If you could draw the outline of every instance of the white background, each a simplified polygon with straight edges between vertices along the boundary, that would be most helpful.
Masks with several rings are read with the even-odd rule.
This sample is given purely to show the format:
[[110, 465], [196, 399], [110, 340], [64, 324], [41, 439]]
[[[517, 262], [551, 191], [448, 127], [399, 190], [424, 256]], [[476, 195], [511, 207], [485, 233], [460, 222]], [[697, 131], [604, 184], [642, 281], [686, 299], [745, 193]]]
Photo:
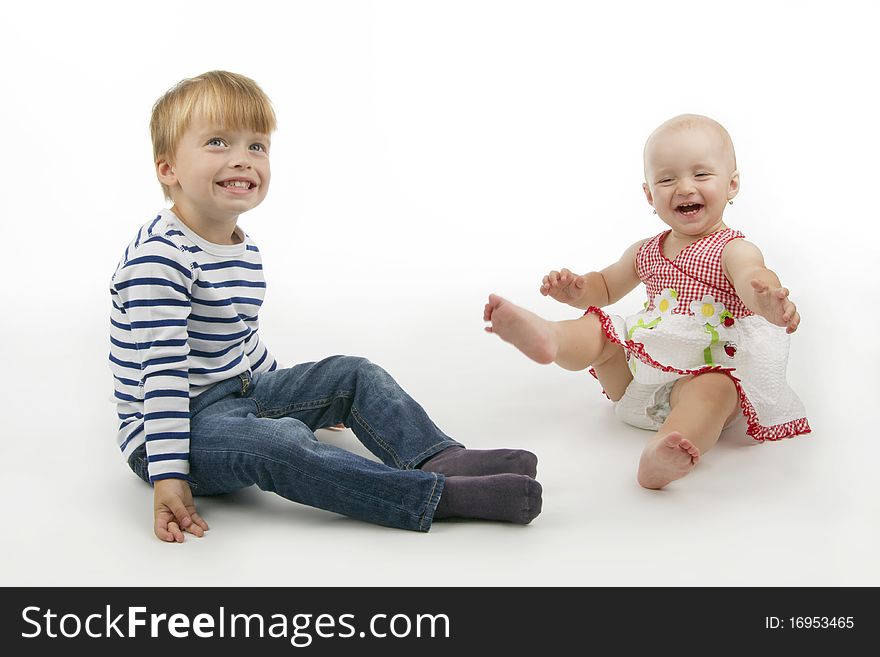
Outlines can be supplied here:
[[[878, 489], [876, 304], [878, 135], [876, 4], [868, 2], [608, 3], [564, 2], [230, 2], [27, 2], [4, 9], [0, 37], [4, 231], [0, 483], [4, 512], [0, 582], [4, 585], [423, 585], [879, 585], [880, 493]], [[240, 221], [261, 247], [269, 286], [260, 331], [277, 357], [287, 365], [336, 353], [364, 355], [388, 369], [448, 433], [473, 447], [523, 446], [538, 453], [545, 511], [529, 527], [473, 522], [438, 522], [427, 535], [372, 526], [250, 490], [197, 503], [213, 529], [205, 539], [165, 546], [152, 536], [151, 491], [127, 469], [115, 448], [108, 351], [109, 278], [126, 243], [164, 203], [152, 169], [148, 124], [151, 103], [180, 78], [224, 68], [254, 77], [272, 99], [280, 121], [272, 146], [273, 184], [267, 200]], [[708, 114], [727, 126], [736, 144], [743, 189], [725, 219], [759, 246], [798, 304], [804, 320], [792, 343], [789, 379], [806, 404], [813, 434], [775, 444], [753, 445], [741, 436], [727, 434], [691, 476], [658, 493], [641, 490], [633, 478], [645, 433], [619, 424], [591, 376], [536, 365], [482, 329], [482, 304], [492, 290], [552, 319], [573, 317], [572, 311], [538, 295], [539, 278], [551, 268], [598, 269], [612, 262], [630, 243], [664, 229], [642, 197], [641, 145], [655, 125], [682, 111]], [[319, 436], [363, 453], [350, 432]], [[636, 293], [619, 304], [624, 311], [642, 304]]]

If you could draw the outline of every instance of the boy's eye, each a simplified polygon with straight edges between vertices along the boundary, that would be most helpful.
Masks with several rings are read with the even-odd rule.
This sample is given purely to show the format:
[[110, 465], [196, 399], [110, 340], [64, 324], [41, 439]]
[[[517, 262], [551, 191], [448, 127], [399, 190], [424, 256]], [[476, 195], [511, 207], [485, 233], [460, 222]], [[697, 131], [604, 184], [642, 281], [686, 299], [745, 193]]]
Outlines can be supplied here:
[[263, 144], [259, 143], [254, 143], [256, 144], [252, 144], [250, 148], [259, 152], [266, 152], [266, 148]]
[[220, 138], [211, 138], [206, 144], [206, 145], [211, 146], [217, 146], [217, 147], [225, 145], [225, 142]]

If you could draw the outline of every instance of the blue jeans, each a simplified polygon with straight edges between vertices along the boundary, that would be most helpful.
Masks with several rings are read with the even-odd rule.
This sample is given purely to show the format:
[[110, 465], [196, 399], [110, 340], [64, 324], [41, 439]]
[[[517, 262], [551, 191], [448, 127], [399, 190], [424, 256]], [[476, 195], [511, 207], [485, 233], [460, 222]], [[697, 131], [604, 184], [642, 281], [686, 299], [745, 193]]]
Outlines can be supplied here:
[[[415, 469], [432, 455], [458, 443], [441, 432], [424, 411], [383, 369], [360, 357], [334, 356], [321, 361], [256, 375], [243, 374], [219, 383], [190, 401], [190, 485], [194, 495], [212, 495], [226, 493], [256, 484], [260, 489], [277, 493], [287, 499], [381, 525], [428, 532], [444, 485], [444, 475]], [[360, 441], [383, 462], [378, 463], [338, 447], [317, 441], [314, 430], [341, 423], [351, 428]], [[134, 452], [128, 462], [137, 475], [148, 481], [144, 446]]]

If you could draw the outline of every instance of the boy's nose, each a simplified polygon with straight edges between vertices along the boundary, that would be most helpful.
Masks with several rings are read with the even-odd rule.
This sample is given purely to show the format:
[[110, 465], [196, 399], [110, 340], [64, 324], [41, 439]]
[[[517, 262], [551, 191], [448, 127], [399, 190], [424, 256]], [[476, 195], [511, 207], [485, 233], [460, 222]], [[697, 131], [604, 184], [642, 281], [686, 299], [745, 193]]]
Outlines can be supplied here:
[[247, 149], [236, 149], [231, 155], [230, 166], [234, 168], [251, 168], [252, 164], [250, 158], [249, 153]]

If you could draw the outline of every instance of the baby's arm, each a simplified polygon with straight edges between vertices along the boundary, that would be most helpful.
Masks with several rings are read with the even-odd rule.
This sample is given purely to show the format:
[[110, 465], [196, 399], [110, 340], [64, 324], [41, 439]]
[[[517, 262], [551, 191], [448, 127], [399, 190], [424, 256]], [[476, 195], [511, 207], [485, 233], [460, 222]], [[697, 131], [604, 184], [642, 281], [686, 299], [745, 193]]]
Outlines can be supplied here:
[[789, 290], [782, 286], [776, 274], [765, 266], [762, 254], [756, 246], [742, 239], [736, 239], [727, 244], [722, 255], [722, 266], [726, 276], [733, 285], [739, 297], [752, 312], [762, 316], [774, 325], [785, 327], [788, 334], [792, 333], [798, 328], [800, 317], [795, 305], [789, 298]]
[[635, 257], [644, 240], [629, 247], [617, 262], [599, 272], [592, 272], [582, 275], [577, 275], [565, 268], [560, 271], [552, 271], [543, 277], [540, 293], [577, 308], [585, 309], [591, 306], [603, 307], [619, 300], [638, 285], [639, 280], [635, 265]]

